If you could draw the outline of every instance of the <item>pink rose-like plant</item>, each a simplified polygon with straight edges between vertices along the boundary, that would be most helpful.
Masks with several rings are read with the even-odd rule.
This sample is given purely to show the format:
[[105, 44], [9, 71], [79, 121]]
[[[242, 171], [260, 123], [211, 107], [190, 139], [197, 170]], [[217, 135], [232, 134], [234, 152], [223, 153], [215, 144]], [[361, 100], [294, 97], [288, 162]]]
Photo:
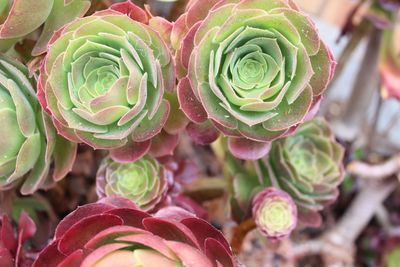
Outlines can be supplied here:
[[192, 267], [196, 266], [209, 267], [231, 267], [238, 266], [231, 252], [229, 245], [221, 233], [205, 221], [177, 207], [170, 207], [160, 210], [154, 217], [137, 209], [129, 200], [120, 198], [106, 198], [100, 202], [81, 206], [61, 221], [56, 230], [54, 241], [45, 248], [34, 263], [32, 267], [53, 266], [83, 267], [94, 266], [139, 266], [148, 267], [161, 266], [166, 267], [181, 266]]

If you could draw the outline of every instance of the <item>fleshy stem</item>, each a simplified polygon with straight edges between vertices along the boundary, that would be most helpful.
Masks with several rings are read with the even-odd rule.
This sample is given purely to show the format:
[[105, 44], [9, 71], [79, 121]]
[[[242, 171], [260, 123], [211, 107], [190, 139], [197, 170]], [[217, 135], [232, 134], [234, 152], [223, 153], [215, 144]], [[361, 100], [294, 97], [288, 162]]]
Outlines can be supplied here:
[[351, 95], [347, 102], [344, 113], [341, 115], [340, 121], [336, 121], [333, 127], [340, 138], [347, 140], [351, 140], [355, 138], [361, 126], [360, 124], [364, 121], [368, 108], [373, 97], [376, 92], [376, 89], [379, 83], [379, 78], [377, 64], [379, 56], [381, 36], [381, 30], [377, 29], [374, 29], [369, 38], [367, 48], [365, 52], [365, 56], [362, 62], [357, 76], [358, 76]]
[[[359, 45], [362, 40], [371, 30], [373, 26], [370, 22], [365, 19], [363, 19], [361, 23], [356, 27], [344, 49], [340, 55], [337, 62], [337, 66], [335, 71], [335, 75], [329, 86], [325, 92], [325, 97], [328, 98], [332, 90], [331, 90], [334, 86], [341, 75], [343, 71], [354, 51]], [[328, 110], [329, 105], [325, 104], [326, 105], [322, 104], [321, 110], [324, 115]]]
[[231, 242], [232, 251], [237, 255], [240, 253], [244, 239], [249, 232], [256, 228], [256, 224], [254, 220], [255, 219], [249, 218], [251, 219], [246, 220], [241, 223], [236, 227], [233, 230], [233, 236]]

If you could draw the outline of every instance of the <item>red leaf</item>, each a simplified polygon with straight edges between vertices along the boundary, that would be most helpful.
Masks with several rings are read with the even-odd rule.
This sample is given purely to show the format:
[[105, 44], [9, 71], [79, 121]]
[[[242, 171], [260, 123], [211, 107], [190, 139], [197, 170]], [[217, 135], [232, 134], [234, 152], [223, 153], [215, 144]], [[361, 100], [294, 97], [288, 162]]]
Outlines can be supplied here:
[[148, 17], [145, 11], [131, 2], [132, 1], [128, 0], [126, 1], [121, 3], [117, 3], [110, 6], [110, 9], [113, 10], [120, 12], [120, 13], [128, 15], [130, 18], [136, 21], [146, 24], [148, 23]]
[[107, 212], [105, 213], [115, 215], [119, 217], [123, 220], [123, 224], [129, 226], [135, 227], [143, 229], [144, 227], [142, 223], [143, 219], [149, 217], [150, 217], [150, 215], [142, 211], [138, 210], [125, 208], [120, 208], [122, 209], [114, 209]]
[[112, 206], [102, 203], [92, 203], [77, 208], [77, 209], [68, 215], [62, 220], [60, 222], [57, 227], [55, 231], [55, 238], [58, 239], [62, 237], [68, 229], [74, 225], [74, 224], [87, 217], [94, 215], [103, 213], [113, 208]]
[[5, 248], [9, 250], [10, 251], [15, 253], [17, 248], [17, 240], [14, 234], [14, 231], [9, 218], [7, 215], [3, 215], [1, 222], [0, 235], [0, 239], [3, 244], [4, 244]]
[[198, 144], [203, 145], [209, 144], [213, 142], [219, 137], [219, 133], [215, 127], [209, 122], [211, 121], [206, 121], [200, 124], [190, 123], [189, 123], [187, 127], [186, 128], [188, 134], [194, 142]]
[[94, 236], [101, 231], [110, 227], [123, 224], [123, 220], [117, 216], [109, 214], [103, 214], [99, 215], [95, 215], [82, 219], [67, 230], [62, 237], [59, 242], [58, 249], [63, 253], [68, 255], [76, 250], [81, 248]]
[[271, 146], [271, 143], [266, 143], [253, 141], [245, 138], [236, 138], [230, 137], [232, 138], [228, 138], [228, 147], [230, 152], [236, 157], [240, 159], [247, 160], [256, 160], [261, 158], [266, 155], [269, 151]]
[[143, 142], [135, 142], [131, 141], [122, 147], [115, 149], [110, 150], [110, 156], [113, 160], [118, 162], [121, 163], [126, 163], [133, 162], [137, 160], [143, 156], [149, 151], [151, 143], [151, 139]]

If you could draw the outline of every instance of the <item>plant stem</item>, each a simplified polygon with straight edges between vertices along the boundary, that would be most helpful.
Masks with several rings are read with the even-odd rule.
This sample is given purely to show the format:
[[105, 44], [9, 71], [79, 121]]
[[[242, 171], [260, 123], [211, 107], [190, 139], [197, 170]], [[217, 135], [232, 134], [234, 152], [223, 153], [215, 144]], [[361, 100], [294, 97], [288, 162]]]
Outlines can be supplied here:
[[233, 234], [231, 242], [232, 251], [237, 255], [240, 253], [242, 246], [244, 240], [247, 234], [252, 230], [256, 228], [256, 226], [255, 222], [252, 218], [243, 222], [233, 229]]
[[[354, 51], [359, 45], [361, 41], [371, 30], [372, 26], [370, 22], [364, 19], [355, 29], [345, 47], [337, 60], [337, 64], [334, 77], [329, 86], [325, 92], [325, 97], [328, 98], [332, 91], [332, 89], [336, 83], [336, 81], [340, 78], [342, 73], [350, 59]], [[321, 107], [322, 113], [326, 113], [327, 111], [328, 105], [323, 103]]]
[[357, 135], [362, 123], [365, 118], [372, 99], [376, 92], [376, 89], [378, 85], [378, 71], [377, 64], [379, 56], [379, 50], [381, 38], [381, 30], [377, 29], [374, 29], [369, 38], [365, 56], [362, 62], [361, 67], [358, 73], [356, 82], [351, 95], [347, 102], [345, 110], [341, 117], [341, 120], [335, 123], [337, 133], [342, 139], [349, 140], [353, 140]]
[[368, 128], [368, 130], [366, 136], [366, 140], [367, 142], [365, 150], [366, 152], [367, 153], [371, 151], [372, 148], [373, 150], [374, 145], [375, 135], [376, 135], [378, 123], [380, 116], [382, 108], [383, 100], [380, 94], [379, 93], [377, 106], [373, 115], [372, 122]]
[[335, 244], [342, 247], [354, 243], [362, 231], [372, 218], [381, 204], [395, 189], [398, 185], [398, 181], [395, 179], [388, 179], [390, 180], [374, 183], [367, 183], [352, 202], [350, 206], [340, 220], [336, 227], [327, 233], [327, 237]]

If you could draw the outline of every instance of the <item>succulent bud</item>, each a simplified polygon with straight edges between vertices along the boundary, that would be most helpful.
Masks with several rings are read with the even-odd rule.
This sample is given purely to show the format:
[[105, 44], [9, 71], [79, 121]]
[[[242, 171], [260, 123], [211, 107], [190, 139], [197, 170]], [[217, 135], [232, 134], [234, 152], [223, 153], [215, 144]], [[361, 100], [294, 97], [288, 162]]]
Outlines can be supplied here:
[[278, 189], [271, 187], [269, 187], [258, 193], [253, 200], [253, 217], [259, 230], [268, 238], [274, 240], [279, 240], [288, 236], [296, 226], [297, 222], [297, 208], [292, 199], [287, 193]]

